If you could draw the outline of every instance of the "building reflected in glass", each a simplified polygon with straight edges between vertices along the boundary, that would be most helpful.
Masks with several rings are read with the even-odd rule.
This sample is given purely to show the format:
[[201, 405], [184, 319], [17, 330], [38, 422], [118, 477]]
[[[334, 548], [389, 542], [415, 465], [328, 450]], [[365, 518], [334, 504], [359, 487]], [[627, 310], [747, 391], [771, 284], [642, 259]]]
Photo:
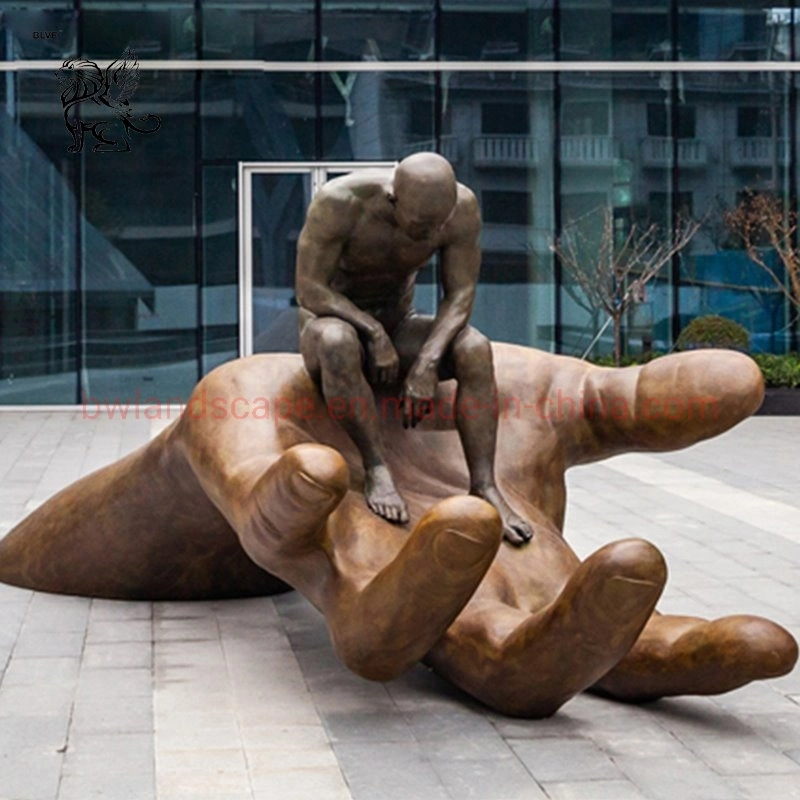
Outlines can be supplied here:
[[[294, 164], [336, 164], [329, 176], [353, 163], [392, 162], [416, 151], [435, 150], [446, 156], [480, 200], [484, 222], [481, 283], [472, 322], [491, 337], [575, 355], [608, 353], [612, 345], [607, 313], [592, 304], [551, 250], [560, 233], [608, 208], [617, 237], [636, 226], [657, 225], [665, 237], [680, 218], [703, 219], [701, 230], [637, 297], [623, 323], [624, 346], [629, 353], [670, 349], [686, 321], [709, 312], [731, 317], [749, 329], [753, 351], [781, 352], [797, 348], [797, 323], [790, 304], [768, 274], [749, 260], [724, 217], [749, 191], [769, 191], [792, 205], [796, 199], [798, 126], [796, 63], [798, 13], [762, 2], [574, 0], [411, 0], [401, 3], [348, 0], [263, 1], [0, 2], [0, 386], [0, 404], [74, 404], [87, 399], [186, 398], [197, 378], [216, 365], [241, 354], [241, 322], [253, 326], [250, 339], [261, 349], [292, 348], [294, 247], [315, 180]], [[129, 47], [139, 61], [139, 80], [128, 100], [134, 119], [159, 117], [162, 126], [151, 135], [128, 130], [129, 152], [98, 152], [93, 124], [112, 132], [122, 123], [114, 107], [90, 100], [66, 108], [55, 74], [65, 61], [92, 63], [100, 74]], [[254, 176], [247, 215], [239, 206], [239, 162], [268, 164], [274, 171]], [[435, 311], [436, 273], [434, 264], [421, 274], [419, 303]], [[253, 252], [249, 272], [239, 272], [243, 240]], [[83, 124], [83, 147], [76, 153], [69, 125]]]

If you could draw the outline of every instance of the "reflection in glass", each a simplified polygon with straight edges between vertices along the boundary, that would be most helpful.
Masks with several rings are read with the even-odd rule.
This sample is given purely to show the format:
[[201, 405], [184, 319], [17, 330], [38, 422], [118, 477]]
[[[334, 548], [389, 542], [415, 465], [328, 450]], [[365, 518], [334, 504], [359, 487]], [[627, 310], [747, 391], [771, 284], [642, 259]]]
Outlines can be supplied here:
[[88, 395], [106, 400], [156, 397], [161, 402], [188, 394], [197, 378], [197, 284], [194, 251], [194, 150], [193, 75], [181, 72], [154, 75], [143, 69], [136, 103], [162, 116], [162, 128], [151, 136], [132, 138], [130, 154], [100, 154], [85, 148], [81, 155], [85, 174], [82, 264], [85, 358], [82, 388]]
[[232, 166], [206, 166], [203, 171], [202, 261], [203, 265], [202, 296], [202, 324], [203, 328], [202, 369], [204, 374], [223, 362], [237, 357], [239, 352], [238, 329], [238, 281], [237, 245], [238, 231], [237, 206], [237, 167]]
[[83, 55], [88, 58], [118, 58], [128, 47], [133, 50], [140, 61], [148, 59], [194, 58], [196, 53], [196, 24], [193, 0], [150, 0], [146, 3], [128, 0], [83, 0], [81, 4], [81, 23], [83, 31]]
[[671, 60], [671, 50], [669, 23], [669, 0], [656, 0], [646, 3], [621, 3], [610, 0], [561, 0], [559, 7], [561, 15], [561, 39], [559, 52], [561, 60], [611, 60], [628, 61]]
[[3, 187], [0, 197], [0, 372], [0, 404], [74, 403], [77, 398], [75, 303], [75, 199], [70, 185], [33, 139], [5, 113], [0, 113], [0, 181]]
[[[695, 213], [708, 215], [705, 227], [681, 265], [680, 311], [682, 324], [699, 315], [715, 313], [730, 317], [749, 330], [752, 350], [783, 350], [790, 342], [786, 304], [780, 292], [766, 273], [750, 262], [734, 232], [725, 221], [725, 213], [736, 207], [749, 192], [765, 192], [780, 198], [789, 198], [789, 136], [788, 123], [790, 77], [783, 73], [686, 73], [685, 78], [686, 98], [697, 98], [697, 134], [704, 158], [702, 169], [683, 169], [680, 174], [681, 193], [691, 190]], [[687, 165], [691, 163], [688, 151], [685, 155]]]
[[553, 273], [548, 241], [554, 229], [552, 79], [551, 74], [458, 72], [448, 75], [442, 121], [442, 151], [454, 164], [458, 180], [474, 191], [482, 208], [483, 226], [481, 241], [482, 259], [480, 283], [470, 322], [493, 339], [521, 343], [551, 349], [554, 341]]
[[328, 61], [387, 60], [393, 61], [404, 60], [431, 60], [434, 56], [434, 0], [408, 0], [401, 4], [377, 4], [372, 0], [322, 0], [322, 38], [323, 48], [322, 59]]
[[311, 173], [253, 174], [253, 310], [253, 352], [297, 352], [299, 348], [297, 309], [294, 293], [294, 284], [297, 241], [305, 219], [305, 211], [311, 199]]
[[235, 2], [202, 2], [201, 7], [203, 18], [203, 32], [202, 57], [210, 59], [261, 59], [269, 61], [310, 61], [314, 59], [315, 36], [314, 31], [314, 0], [296, 0], [280, 3], [266, 3], [261, 0], [239, 0]]
[[[562, 101], [560, 154], [562, 226], [595, 243], [598, 253], [603, 243], [618, 248], [632, 230], [644, 232], [652, 225], [658, 226], [660, 236], [669, 238], [673, 220], [672, 147], [670, 136], [673, 109], [671, 83], [652, 73], [602, 73], [591, 77], [573, 73], [564, 73], [560, 76]], [[607, 312], [589, 298], [581, 288], [579, 280], [564, 269], [562, 292], [562, 345], [566, 353], [580, 355], [591, 349], [592, 355], [609, 354], [613, 348], [612, 328]], [[629, 352], [635, 354], [653, 348], [664, 350], [671, 346], [671, 294], [668, 264], [631, 306], [623, 330]], [[602, 263], [597, 265], [604, 278], [613, 280]], [[612, 227], [605, 226], [606, 213], [611, 215]]]
[[441, 0], [441, 36], [442, 58], [455, 60], [492, 61], [523, 61], [531, 59], [552, 57], [553, 47], [553, 2], [549, 0], [532, 4], [527, 0], [512, 0], [498, 4], [489, 0], [466, 2], [462, 0]]
[[230, 158], [236, 160], [291, 161], [314, 159], [315, 151], [315, 122], [314, 77], [312, 73], [258, 73], [235, 71], [202, 72], [202, 92], [201, 111], [203, 131], [203, 158]]
[[[435, 79], [431, 73], [421, 72], [400, 73], [396, 72], [352, 73], [330, 73], [323, 76], [323, 95], [322, 116], [324, 158], [331, 160], [349, 160], [366, 161], [399, 159], [417, 150], [436, 150], [433, 124]], [[452, 160], [457, 156], [457, 151], [449, 150], [443, 154]]]
[[694, 60], [749, 61], [772, 60], [785, 60], [790, 57], [791, 10], [788, 3], [777, 4], [763, 0], [737, 4], [722, 3], [711, 0], [678, 0], [679, 14], [679, 45], [681, 57]]
[[76, 55], [77, 16], [70, 0], [53, 0], [49, 2], [0, 2], [0, 60], [39, 59], [62, 59]]

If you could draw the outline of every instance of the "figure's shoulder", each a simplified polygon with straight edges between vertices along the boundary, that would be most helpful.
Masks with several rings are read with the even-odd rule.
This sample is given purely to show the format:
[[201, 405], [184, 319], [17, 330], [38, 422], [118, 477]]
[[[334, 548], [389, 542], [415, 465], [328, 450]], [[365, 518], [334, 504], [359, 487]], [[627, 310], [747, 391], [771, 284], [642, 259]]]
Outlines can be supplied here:
[[455, 211], [447, 225], [448, 241], [452, 244], [465, 239], [472, 239], [481, 233], [481, 215], [477, 197], [471, 189], [463, 184], [457, 183], [457, 198]]
[[364, 204], [374, 197], [384, 194], [391, 189], [392, 174], [391, 170], [376, 168], [369, 168], [356, 171], [327, 181], [316, 194], [314, 202], [337, 204]]
[[309, 207], [305, 223], [314, 227], [321, 225], [332, 234], [334, 230], [340, 232], [349, 231], [368, 206], [387, 192], [387, 187], [391, 187], [391, 172], [379, 169], [363, 169], [331, 180], [325, 183], [316, 194]]
[[467, 186], [459, 182], [457, 185], [457, 206], [469, 212], [476, 211], [479, 213], [479, 207], [477, 198], [474, 192]]

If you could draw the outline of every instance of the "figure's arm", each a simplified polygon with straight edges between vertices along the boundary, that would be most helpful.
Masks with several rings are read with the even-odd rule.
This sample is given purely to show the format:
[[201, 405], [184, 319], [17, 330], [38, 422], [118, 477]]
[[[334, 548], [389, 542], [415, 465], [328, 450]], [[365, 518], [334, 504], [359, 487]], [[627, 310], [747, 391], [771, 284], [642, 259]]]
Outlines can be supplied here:
[[453, 228], [446, 244], [441, 250], [441, 275], [444, 294], [431, 330], [418, 356], [416, 364], [421, 369], [435, 369], [456, 335], [467, 325], [474, 302], [480, 267], [480, 242], [481, 219], [477, 200], [472, 192], [461, 187], [460, 193], [467, 195], [459, 198], [459, 204], [452, 222], [447, 224]]
[[330, 287], [350, 230], [351, 211], [348, 201], [320, 194], [312, 203], [298, 241], [295, 290], [298, 304], [318, 316], [333, 316], [350, 323], [357, 331], [371, 339], [386, 333], [380, 323], [339, 292]]

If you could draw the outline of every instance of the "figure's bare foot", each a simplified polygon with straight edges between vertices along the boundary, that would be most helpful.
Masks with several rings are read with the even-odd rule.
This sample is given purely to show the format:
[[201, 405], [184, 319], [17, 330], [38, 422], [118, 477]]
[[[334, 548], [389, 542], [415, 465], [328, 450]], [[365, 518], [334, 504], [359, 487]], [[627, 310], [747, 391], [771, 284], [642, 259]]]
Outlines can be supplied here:
[[390, 522], [401, 524], [407, 523], [409, 518], [406, 506], [397, 490], [388, 468], [381, 464], [366, 470], [365, 475], [364, 495], [368, 506], [374, 513]]
[[503, 523], [503, 538], [513, 545], [519, 547], [528, 543], [533, 537], [534, 532], [531, 525], [511, 508], [497, 487], [493, 485], [485, 488], [475, 489], [470, 493], [485, 500], [494, 506], [499, 513]]

